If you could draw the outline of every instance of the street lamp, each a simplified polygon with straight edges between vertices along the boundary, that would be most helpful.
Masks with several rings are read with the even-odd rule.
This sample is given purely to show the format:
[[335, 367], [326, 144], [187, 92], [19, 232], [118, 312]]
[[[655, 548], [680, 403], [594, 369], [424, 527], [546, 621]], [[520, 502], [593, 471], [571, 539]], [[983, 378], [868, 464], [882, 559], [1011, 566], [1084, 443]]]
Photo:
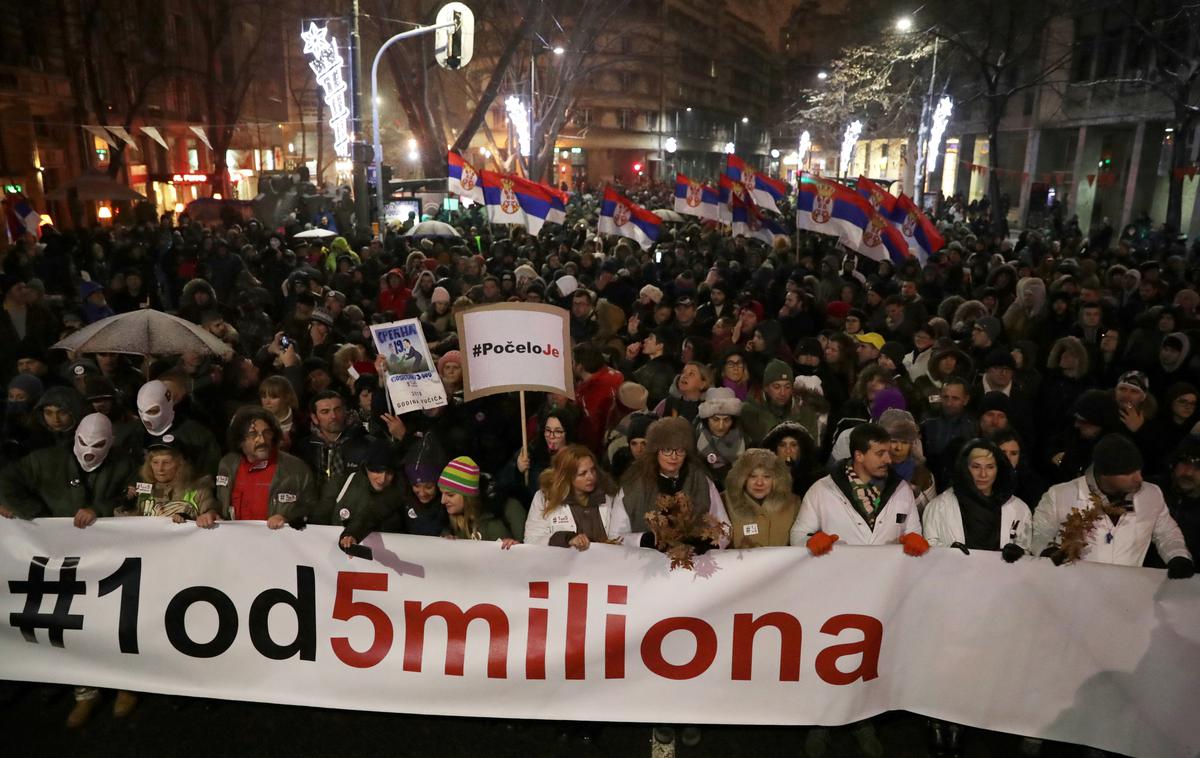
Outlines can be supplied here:
[[746, 124], [749, 122], [749, 118], [747, 116], [743, 116], [741, 119], [741, 123]]
[[910, 32], [913, 26], [913, 19], [909, 16], [903, 16], [898, 19], [895, 24], [896, 30], [902, 33]]
[[817, 78], [823, 81], [828, 78], [828, 73], [822, 70], [817, 73]]
[[562, 46], [555, 46], [552, 50], [553, 54], [562, 56], [566, 50]]

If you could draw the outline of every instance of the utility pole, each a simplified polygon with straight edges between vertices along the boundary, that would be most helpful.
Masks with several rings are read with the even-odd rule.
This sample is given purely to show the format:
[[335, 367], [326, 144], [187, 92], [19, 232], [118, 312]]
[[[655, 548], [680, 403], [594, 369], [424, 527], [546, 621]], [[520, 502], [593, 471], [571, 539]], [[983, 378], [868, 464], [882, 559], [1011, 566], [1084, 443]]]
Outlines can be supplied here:
[[[351, 101], [353, 134], [351, 145], [353, 164], [353, 173], [352, 182], [355, 205], [356, 228], [360, 233], [370, 231], [370, 208], [367, 183], [367, 159], [365, 146], [362, 140], [363, 132], [362, 107], [360, 13], [359, 0], [352, 0], [352, 10], [350, 43], [352, 87]], [[383, 192], [381, 177], [376, 176], [377, 191]]]

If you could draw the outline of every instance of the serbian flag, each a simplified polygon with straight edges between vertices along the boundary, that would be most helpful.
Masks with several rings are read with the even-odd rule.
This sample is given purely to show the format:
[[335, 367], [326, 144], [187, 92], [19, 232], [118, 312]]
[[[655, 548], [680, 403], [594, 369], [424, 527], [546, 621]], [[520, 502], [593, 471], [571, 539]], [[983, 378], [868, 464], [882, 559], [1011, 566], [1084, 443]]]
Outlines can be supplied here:
[[897, 266], [912, 258], [907, 242], [896, 225], [880, 214], [872, 211], [869, 206], [863, 211], [866, 215], [866, 222], [857, 233], [842, 237], [841, 242], [848, 248], [872, 260], [879, 261], [890, 261]]
[[796, 211], [796, 225], [798, 229], [849, 239], [859, 235], [871, 214], [871, 208], [865, 199], [845, 185], [804, 172], [801, 176]]
[[754, 203], [772, 212], [779, 213], [779, 209], [776, 202], [787, 196], [788, 188], [786, 184], [756, 171], [741, 159], [731, 153], [727, 160], [726, 175], [736, 182], [741, 183], [750, 193]]
[[565, 206], [569, 200], [569, 194], [546, 184], [539, 183], [538, 185], [544, 192], [550, 196], [551, 202], [551, 207], [549, 213], [546, 218], [546, 222], [555, 223], [561, 225], [565, 224], [566, 217]]
[[448, 192], [468, 198], [479, 204], [484, 203], [484, 193], [479, 181], [479, 174], [460, 154], [451, 150], [448, 154]]
[[553, 203], [552, 196], [536, 183], [520, 177], [483, 170], [479, 174], [483, 196], [490, 223], [523, 225], [530, 234], [537, 235], [550, 213]]
[[645, 250], [650, 249], [657, 240], [661, 230], [661, 219], [653, 213], [642, 208], [613, 190], [610, 186], [606, 186], [597, 227], [599, 233], [621, 236], [635, 240]]
[[759, 240], [769, 245], [773, 244], [776, 237], [786, 236], [786, 231], [781, 224], [765, 215], [754, 204], [736, 203], [732, 209], [732, 233], [735, 237], [740, 235]]
[[897, 200], [896, 206], [898, 213], [904, 214], [898, 221], [900, 232], [923, 266], [930, 255], [934, 254], [944, 246], [945, 240], [936, 227], [920, 209], [911, 198], [902, 193]]
[[867, 178], [860, 175], [856, 183], [856, 189], [860, 195], [866, 198], [875, 211], [891, 221], [898, 221], [896, 207], [898, 198], [876, 183]]
[[678, 213], [696, 216], [705, 219], [718, 220], [719, 216], [718, 206], [720, 201], [717, 190], [707, 185], [692, 181], [686, 176], [682, 174], [677, 174], [675, 186], [674, 209]]
[[739, 181], [734, 179], [727, 174], [722, 174], [718, 181], [718, 219], [724, 223], [733, 223], [734, 209], [743, 206], [754, 205], [754, 200], [747, 188]]

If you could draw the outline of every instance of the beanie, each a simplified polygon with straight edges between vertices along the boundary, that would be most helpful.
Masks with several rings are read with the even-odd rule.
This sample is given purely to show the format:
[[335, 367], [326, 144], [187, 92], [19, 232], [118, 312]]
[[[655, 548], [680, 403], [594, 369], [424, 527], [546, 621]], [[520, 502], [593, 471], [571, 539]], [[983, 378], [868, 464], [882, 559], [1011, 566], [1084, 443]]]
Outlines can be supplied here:
[[438, 486], [444, 491], [450, 491], [473, 496], [479, 495], [480, 468], [470, 457], [461, 456], [454, 459], [444, 468], [438, 481]]
[[871, 418], [877, 421], [888, 409], [894, 409], [907, 410], [907, 402], [902, 392], [898, 389], [894, 387], [885, 387], [876, 394], [870, 408]]
[[442, 355], [436, 362], [436, 367], [439, 374], [441, 373], [445, 364], [450, 363], [457, 363], [461, 368], [462, 364], [462, 355], [461, 351], [455, 350], [451, 350]]
[[790, 384], [794, 380], [794, 375], [790, 365], [779, 359], [773, 359], [767, 365], [764, 371], [762, 384], [765, 387], [777, 381], [786, 381]]
[[35, 403], [41, 396], [44, 390], [44, 386], [39, 378], [31, 374], [18, 374], [12, 378], [8, 384], [7, 389], [18, 389], [24, 391], [31, 403]]
[[1118, 434], [1107, 434], [1097, 444], [1093, 453], [1093, 463], [1094, 473], [1099, 476], [1122, 475], [1142, 470], [1143, 464], [1142, 456], [1136, 445], [1125, 436]]
[[430, 298], [431, 303], [436, 303], [440, 302], [449, 303], [452, 301], [448, 290], [444, 287], [439, 286], [434, 288]]
[[1003, 327], [999, 319], [993, 316], [986, 316], [975, 321], [975, 325], [983, 330], [993, 342], [997, 341], [1001, 334]]
[[1009, 415], [1011, 405], [1009, 396], [1000, 391], [990, 391], [985, 394], [981, 402], [980, 409], [981, 414], [993, 411], [998, 411]]

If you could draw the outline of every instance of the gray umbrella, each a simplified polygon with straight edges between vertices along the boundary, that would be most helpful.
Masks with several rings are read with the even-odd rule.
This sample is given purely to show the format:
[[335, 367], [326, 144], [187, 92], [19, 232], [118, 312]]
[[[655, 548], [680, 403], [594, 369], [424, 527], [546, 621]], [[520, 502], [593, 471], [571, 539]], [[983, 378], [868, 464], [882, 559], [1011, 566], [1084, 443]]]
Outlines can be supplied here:
[[458, 238], [461, 236], [458, 230], [452, 226], [443, 222], [432, 220], [426, 220], [415, 225], [404, 235], [417, 238], [428, 237]]
[[109, 317], [88, 325], [52, 346], [77, 353], [115, 353], [139, 355], [178, 355], [188, 352], [225, 356], [231, 352], [230, 346], [196, 325], [179, 317], [151, 309], [143, 309]]
[[46, 193], [46, 199], [53, 201], [67, 200], [70, 190], [76, 190], [80, 201], [121, 201], [146, 200], [145, 196], [137, 192], [126, 185], [104, 174], [91, 172], [83, 174], [68, 182]]

